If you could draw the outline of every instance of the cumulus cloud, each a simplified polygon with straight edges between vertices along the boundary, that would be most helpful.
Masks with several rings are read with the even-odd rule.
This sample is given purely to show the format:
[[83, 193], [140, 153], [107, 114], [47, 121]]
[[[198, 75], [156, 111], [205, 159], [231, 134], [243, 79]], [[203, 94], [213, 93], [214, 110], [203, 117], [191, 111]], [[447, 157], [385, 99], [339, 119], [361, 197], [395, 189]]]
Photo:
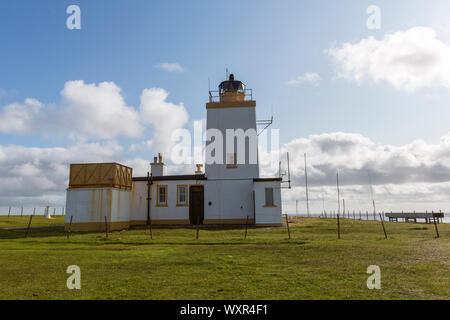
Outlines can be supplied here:
[[68, 81], [65, 85], [61, 93], [63, 101], [63, 107], [60, 112], [61, 122], [70, 126], [72, 130], [86, 134], [90, 137], [98, 138], [102, 139], [111, 138], [121, 135], [128, 137], [138, 137], [142, 134], [143, 130], [139, 120], [139, 113], [133, 107], [127, 106], [121, 94], [121, 90], [114, 82], [104, 82], [97, 84], [86, 84], [82, 81]]
[[178, 63], [170, 63], [164, 62], [166, 63], [160, 63], [155, 66], [156, 68], [169, 72], [182, 72], [186, 70]]
[[151, 125], [153, 129], [153, 139], [150, 141], [144, 142], [144, 145], [150, 145], [154, 151], [163, 153], [167, 159], [174, 144], [172, 140], [172, 133], [176, 130], [184, 127], [188, 121], [189, 116], [183, 104], [175, 104], [167, 101], [168, 94], [165, 90], [158, 88], [153, 88], [151, 89], [145, 89], [142, 94], [140, 107], [141, 119], [143, 123]]
[[320, 75], [314, 72], [306, 72], [302, 75], [298, 76], [294, 79], [287, 81], [287, 84], [295, 86], [296, 85], [300, 85], [305, 83], [309, 83], [313, 85], [317, 86], [318, 84], [321, 79]]
[[127, 158], [124, 148], [115, 142], [111, 141], [103, 143], [78, 143], [66, 148], [30, 148], [16, 145], [0, 146], [0, 204], [9, 205], [23, 205], [25, 204], [44, 205], [48, 203], [53, 203], [63, 204], [65, 191], [68, 185], [69, 167], [69, 163], [100, 162], [106, 162], [121, 161]]
[[[290, 164], [291, 178], [294, 188], [284, 192], [288, 207], [293, 210], [294, 200], [300, 200], [303, 206], [305, 200], [304, 195], [305, 176], [304, 165], [304, 153], [307, 153], [308, 175], [308, 182], [310, 189], [310, 197], [316, 206], [316, 212], [321, 212], [323, 198], [326, 205], [336, 209], [336, 173], [339, 172], [342, 198], [346, 198], [346, 202], [352, 202], [354, 210], [371, 204], [371, 194], [370, 189], [372, 184], [375, 198], [383, 204], [385, 210], [405, 209], [422, 210], [435, 210], [449, 208], [448, 191], [450, 187], [450, 134], [442, 137], [437, 144], [429, 144], [422, 140], [416, 140], [402, 146], [398, 146], [378, 144], [360, 134], [336, 132], [313, 135], [306, 138], [295, 139], [283, 146], [280, 151], [281, 159], [285, 159], [286, 152], [290, 153]], [[272, 176], [278, 173], [272, 168], [263, 168], [261, 175]]]
[[0, 114], [0, 132], [8, 133], [27, 134], [37, 133], [51, 135], [60, 133], [78, 137], [98, 139], [110, 139], [118, 136], [137, 137], [141, 135], [144, 129], [139, 120], [139, 112], [132, 107], [127, 106], [121, 94], [120, 88], [112, 82], [104, 82], [97, 84], [86, 84], [82, 81], [68, 81], [61, 92], [62, 102], [59, 108], [53, 105], [45, 105], [35, 99], [26, 99], [24, 103], [15, 103], [5, 106]]
[[31, 129], [32, 122], [44, 105], [40, 102], [35, 99], [28, 98], [22, 103], [13, 103], [5, 106], [0, 114], [0, 131], [6, 133], [18, 133], [23, 134], [29, 132]]
[[434, 30], [428, 27], [415, 27], [405, 31], [400, 31], [385, 35], [383, 39], [378, 40], [371, 36], [354, 43], [344, 43], [339, 46], [335, 46], [326, 51], [332, 59], [336, 67], [336, 76], [361, 83], [365, 80], [370, 80], [376, 83], [384, 81], [393, 86], [398, 90], [410, 93], [422, 88], [433, 87], [441, 87], [450, 88], [450, 45], [438, 39]]

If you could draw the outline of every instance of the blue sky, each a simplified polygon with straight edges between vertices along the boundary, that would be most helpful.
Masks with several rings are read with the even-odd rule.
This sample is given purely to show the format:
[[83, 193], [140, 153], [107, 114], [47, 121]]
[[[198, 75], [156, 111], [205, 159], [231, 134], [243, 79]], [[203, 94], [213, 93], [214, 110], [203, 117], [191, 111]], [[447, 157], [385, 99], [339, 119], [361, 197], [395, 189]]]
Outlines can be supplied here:
[[[450, 44], [450, 3], [446, 1], [249, 1], [74, 1], [28, 1], [16, 0], [0, 2], [0, 111], [12, 103], [23, 103], [27, 97], [58, 109], [63, 103], [61, 93], [67, 81], [83, 80], [86, 85], [112, 81], [119, 88], [127, 106], [138, 109], [144, 88], [162, 88], [170, 95], [165, 100], [178, 106], [181, 102], [189, 115], [189, 121], [206, 118], [205, 103], [208, 97], [208, 77], [213, 88], [225, 78], [226, 67], [255, 91], [259, 119], [269, 118], [273, 109], [274, 128], [280, 128], [280, 141], [282, 145], [313, 135], [341, 132], [360, 135], [378, 146], [391, 145], [401, 147], [421, 138], [427, 145], [436, 145], [450, 130], [449, 88], [432, 82], [409, 92], [397, 88], [388, 80], [358, 82], [336, 76], [339, 69], [327, 50], [334, 47], [341, 48], [344, 43], [355, 44], [370, 37], [380, 40], [387, 35], [417, 27], [432, 28], [441, 43]], [[30, 148], [68, 148], [77, 142], [72, 136], [46, 130], [52, 124], [42, 121], [42, 131], [22, 132], [0, 130], [0, 146], [14, 145]], [[83, 137], [83, 143], [106, 143], [113, 141], [127, 150], [129, 145], [152, 138], [153, 130], [150, 124], [139, 138], [119, 134], [111, 138]], [[66, 9], [71, 3], [81, 7], [81, 30], [67, 30], [66, 25]], [[375, 4], [381, 8], [381, 30], [368, 30], [366, 8]], [[308, 73], [315, 73], [321, 78], [316, 82], [303, 82], [292, 86], [287, 82]], [[177, 63], [183, 68], [183, 72], [170, 72], [154, 67], [161, 63]], [[133, 152], [131, 158], [150, 159], [157, 150], [150, 149]], [[54, 199], [43, 191], [37, 198]]]

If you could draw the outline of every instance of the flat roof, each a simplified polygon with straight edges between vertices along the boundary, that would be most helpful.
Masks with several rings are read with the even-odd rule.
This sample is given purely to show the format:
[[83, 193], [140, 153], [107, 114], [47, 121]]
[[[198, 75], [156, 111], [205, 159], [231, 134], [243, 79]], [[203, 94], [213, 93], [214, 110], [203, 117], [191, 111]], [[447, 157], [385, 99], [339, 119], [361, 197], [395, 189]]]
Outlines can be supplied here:
[[[176, 175], [156, 176], [152, 177], [153, 182], [154, 181], [163, 181], [184, 180], [207, 180], [205, 174], [195, 174], [193, 175]], [[134, 177], [133, 176], [132, 181], [148, 181], [148, 177]]]
[[278, 181], [282, 181], [282, 178], [280, 177], [274, 177], [272, 178], [256, 178], [252, 180], [255, 182], [263, 182]]

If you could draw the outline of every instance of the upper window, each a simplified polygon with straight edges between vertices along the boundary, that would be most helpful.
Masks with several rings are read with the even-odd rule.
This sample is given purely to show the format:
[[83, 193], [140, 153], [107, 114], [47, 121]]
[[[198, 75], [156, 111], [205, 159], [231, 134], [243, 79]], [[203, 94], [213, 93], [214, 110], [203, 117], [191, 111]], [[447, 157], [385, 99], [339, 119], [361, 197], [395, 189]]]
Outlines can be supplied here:
[[265, 206], [274, 206], [274, 201], [273, 188], [265, 188]]
[[187, 194], [188, 186], [186, 185], [178, 185], [177, 188], [177, 205], [180, 206], [187, 206], [188, 204], [188, 199]]
[[233, 152], [235, 153], [227, 153], [226, 162], [227, 168], [237, 168], [237, 153]]
[[158, 189], [157, 201], [158, 199], [157, 205], [160, 206], [167, 206], [168, 202], [168, 188], [165, 184], [164, 186], [159, 185], [157, 191]]

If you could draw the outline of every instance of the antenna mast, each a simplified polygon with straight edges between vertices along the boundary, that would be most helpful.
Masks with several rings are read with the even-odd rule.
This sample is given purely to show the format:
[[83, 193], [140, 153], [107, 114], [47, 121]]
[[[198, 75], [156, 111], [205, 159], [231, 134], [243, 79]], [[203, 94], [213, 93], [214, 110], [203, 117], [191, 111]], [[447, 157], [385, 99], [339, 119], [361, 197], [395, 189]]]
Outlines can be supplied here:
[[338, 203], [338, 214], [340, 214], [340, 201], [339, 186], [339, 178], [338, 171], [336, 176], [337, 180], [337, 187]]
[[307, 209], [307, 214], [308, 218], [310, 216], [309, 203], [308, 186], [307, 173], [306, 156], [306, 152], [304, 155], [305, 171], [305, 176], [306, 192]]

